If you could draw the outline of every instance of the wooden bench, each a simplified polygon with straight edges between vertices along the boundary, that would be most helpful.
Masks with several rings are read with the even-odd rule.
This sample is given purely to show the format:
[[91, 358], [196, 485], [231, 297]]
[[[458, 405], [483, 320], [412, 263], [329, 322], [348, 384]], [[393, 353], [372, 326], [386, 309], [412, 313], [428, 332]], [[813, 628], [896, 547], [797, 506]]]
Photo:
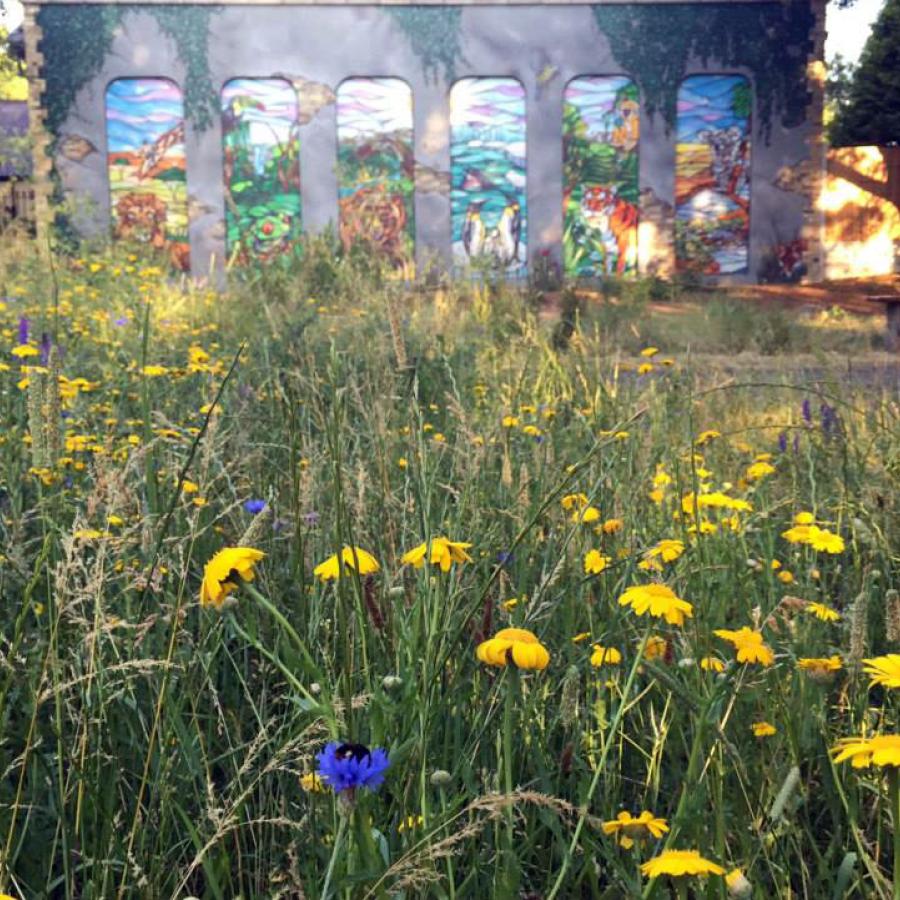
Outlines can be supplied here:
[[886, 349], [893, 352], [900, 349], [900, 294], [884, 294], [880, 295], [870, 295], [865, 298], [870, 302], [884, 304], [886, 313], [886, 324], [885, 343]]

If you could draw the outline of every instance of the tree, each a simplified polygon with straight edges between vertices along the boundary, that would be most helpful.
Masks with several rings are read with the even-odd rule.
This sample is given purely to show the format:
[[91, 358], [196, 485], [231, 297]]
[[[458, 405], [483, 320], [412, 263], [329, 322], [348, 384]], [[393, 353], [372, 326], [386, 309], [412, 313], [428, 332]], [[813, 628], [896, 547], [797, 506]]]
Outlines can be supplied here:
[[900, 0], [886, 0], [863, 51], [859, 64], [852, 76], [845, 102], [835, 108], [835, 117], [829, 128], [829, 136], [834, 146], [866, 145], [887, 145], [900, 142]]
[[9, 34], [5, 28], [0, 27], [0, 100], [27, 100], [27, 82], [24, 76], [25, 67], [24, 62], [24, 47], [20, 39], [22, 30]]

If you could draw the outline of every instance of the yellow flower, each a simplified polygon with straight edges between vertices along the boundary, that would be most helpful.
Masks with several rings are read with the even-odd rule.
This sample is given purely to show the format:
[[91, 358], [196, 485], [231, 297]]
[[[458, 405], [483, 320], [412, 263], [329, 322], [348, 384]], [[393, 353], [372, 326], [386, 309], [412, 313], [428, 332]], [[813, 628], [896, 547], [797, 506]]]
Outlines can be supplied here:
[[621, 653], [615, 648], [610, 647], [606, 648], [601, 645], [597, 644], [593, 646], [593, 651], [590, 660], [591, 665], [595, 667], [599, 667], [603, 665], [617, 665], [621, 663]]
[[653, 364], [649, 362], [644, 363], [640, 364], [637, 371], [639, 375], [649, 374], [654, 368]]
[[668, 643], [665, 639], [658, 636], [650, 636], [647, 640], [644, 652], [644, 658], [647, 660], [664, 659], [668, 652]]
[[400, 457], [397, 461], [397, 465], [402, 469], [408, 468], [408, 460], [404, 457]]
[[617, 533], [623, 529], [624, 525], [623, 520], [616, 518], [612, 518], [603, 522], [600, 528], [602, 532], [608, 535]]
[[789, 570], [783, 570], [778, 572], [776, 576], [778, 580], [782, 583], [787, 585], [793, 583], [795, 579], [793, 575]]
[[216, 553], [206, 564], [201, 588], [200, 603], [204, 606], [210, 605], [220, 608], [226, 597], [239, 586], [238, 576], [245, 581], [252, 581], [255, 573], [255, 564], [265, 557], [262, 551], [245, 547], [226, 547]]
[[606, 569], [611, 562], [611, 558], [603, 555], [597, 549], [590, 549], [584, 557], [584, 570], [586, 574], [599, 574]]
[[380, 566], [376, 559], [366, 551], [358, 547], [351, 547], [344, 545], [341, 552], [341, 561], [335, 553], [315, 567], [313, 574], [323, 582], [340, 578], [342, 573], [342, 563], [344, 568], [358, 571], [360, 575], [366, 575], [380, 571]]
[[687, 493], [682, 499], [682, 509], [685, 514], [694, 514], [695, 502], [698, 509], [711, 508], [729, 509], [735, 512], [752, 512], [752, 504], [745, 500], [731, 497], [723, 492], [717, 491], [696, 495], [692, 492]]
[[80, 529], [75, 531], [73, 536], [77, 539], [86, 540], [93, 540], [100, 539], [106, 536], [103, 532], [95, 529]]
[[889, 654], [889, 655], [873, 658], [863, 659], [864, 670], [871, 678], [869, 686], [880, 685], [889, 688], [900, 688], [900, 654]]
[[665, 493], [662, 489], [656, 488], [648, 493], [648, 498], [654, 503], [658, 505], [662, 503], [665, 498]]
[[706, 875], [710, 874], [721, 875], [726, 874], [724, 868], [700, 856], [699, 851], [695, 850], [664, 850], [660, 855], [649, 860], [641, 865], [641, 873], [650, 878], [655, 878], [665, 874], [674, 877], [688, 875]]
[[588, 505], [588, 497], [583, 493], [576, 493], [563, 496], [560, 502], [564, 510], [583, 508]]
[[590, 632], [580, 632], [571, 638], [572, 643], [580, 643], [586, 641], [590, 636]]
[[597, 521], [600, 517], [600, 512], [595, 506], [588, 506], [581, 510], [574, 510], [571, 518], [573, 522], [580, 522], [586, 524]]
[[511, 428], [518, 427], [520, 421], [518, 417], [510, 415], [502, 417], [501, 423], [504, 428]]
[[500, 605], [505, 611], [509, 612], [513, 610], [520, 602], [518, 598], [512, 598], [501, 602]]
[[764, 643], [762, 634], [744, 626], [737, 631], [724, 629], [714, 630], [714, 634], [724, 640], [731, 642], [737, 652], [737, 661], [745, 663], [759, 663], [764, 666], [770, 666], [774, 661], [774, 652]]
[[763, 461], [758, 461], [750, 465], [746, 471], [745, 476], [750, 481], [758, 480], [772, 474], [776, 471], [774, 466], [767, 462]]
[[658, 348], [654, 346], [648, 346], [640, 351], [640, 356], [647, 358], [651, 358], [659, 352]]
[[199, 490], [199, 485], [196, 483], [185, 479], [182, 483], [182, 489], [183, 493], [188, 494], [197, 493]]
[[510, 661], [519, 668], [543, 670], [549, 664], [550, 656], [548, 652], [533, 633], [524, 629], [508, 628], [500, 631], [492, 638], [479, 644], [475, 651], [477, 659], [489, 665], [505, 667]]
[[522, 429], [523, 433], [529, 436], [538, 437], [542, 435], [542, 431], [536, 426], [531, 424], [527, 424]]
[[841, 617], [839, 613], [833, 609], [822, 603], [816, 602], [808, 602], [804, 610], [810, 614], [814, 615], [822, 621], [839, 621]]
[[660, 557], [664, 562], [671, 562], [676, 560], [683, 554], [685, 547], [684, 543], [680, 540], [674, 539], [663, 539], [645, 553], [648, 558]]
[[715, 657], [708, 656], [701, 659], [699, 664], [702, 670], [707, 671], [711, 671], [719, 673], [725, 670], [725, 665], [723, 661]]
[[422, 815], [410, 815], [398, 824], [397, 829], [398, 833], [403, 833], [406, 831], [411, 831], [417, 828], [421, 828], [424, 824], [424, 819]]
[[806, 525], [796, 525], [784, 531], [781, 536], [791, 543], [807, 543], [809, 539], [810, 526]]
[[36, 347], [26, 344], [19, 344], [10, 351], [12, 355], [18, 358], [25, 358], [38, 356], [40, 352]]
[[900, 766], [900, 735], [878, 735], [871, 737], [852, 737], [839, 740], [837, 746], [831, 749], [837, 763], [849, 760], [854, 768], [867, 768], [873, 763], [878, 766]]
[[721, 432], [711, 429], [703, 431], [699, 434], [695, 442], [698, 446], [702, 446], [721, 436]]
[[753, 723], [752, 722], [751, 729], [756, 737], [768, 737], [777, 733], [777, 729], [772, 724], [762, 721]]
[[741, 900], [748, 900], [752, 895], [752, 885], [740, 868], [735, 868], [726, 875], [725, 880], [729, 896]]
[[632, 817], [628, 811], [620, 811], [614, 820], [603, 822], [601, 826], [603, 833], [609, 835], [618, 835], [620, 845], [628, 849], [634, 845], [635, 840], [649, 837], [660, 838], [669, 830], [666, 820], [655, 816], [649, 811], [643, 810], [638, 817]]
[[652, 583], [647, 585], [636, 585], [629, 588], [617, 599], [620, 606], [631, 606], [636, 615], [642, 616], [649, 612], [652, 616], [665, 619], [669, 624], [681, 626], [684, 622], [685, 617], [692, 618], [692, 604], [676, 596], [672, 590], [664, 584]]
[[[473, 561], [465, 551], [473, 544], [462, 542], [454, 542], [444, 537], [434, 537], [431, 542], [429, 561], [431, 565], [440, 565], [442, 572], [448, 572], [454, 562], [461, 563]], [[401, 559], [401, 563], [405, 565], [411, 565], [418, 569], [422, 567], [428, 555], [428, 548], [425, 542], [404, 554]]]
[[815, 520], [813, 513], [802, 511], [794, 516], [793, 520], [794, 524], [802, 526], [808, 526], [814, 524]]
[[797, 667], [806, 672], [812, 677], [819, 680], [827, 678], [842, 668], [842, 663], [839, 655], [833, 655], [828, 658], [798, 658]]
[[843, 539], [838, 535], [826, 529], [822, 529], [817, 526], [813, 525], [809, 527], [809, 531], [807, 542], [814, 550], [826, 552], [830, 554], [839, 554], [846, 548]]
[[301, 775], [299, 780], [302, 790], [308, 793], [324, 793], [326, 789], [321, 779], [318, 774], [312, 772]]
[[169, 371], [166, 366], [152, 364], [143, 366], [142, 372], [145, 376], [152, 377], [161, 377], [167, 375]]

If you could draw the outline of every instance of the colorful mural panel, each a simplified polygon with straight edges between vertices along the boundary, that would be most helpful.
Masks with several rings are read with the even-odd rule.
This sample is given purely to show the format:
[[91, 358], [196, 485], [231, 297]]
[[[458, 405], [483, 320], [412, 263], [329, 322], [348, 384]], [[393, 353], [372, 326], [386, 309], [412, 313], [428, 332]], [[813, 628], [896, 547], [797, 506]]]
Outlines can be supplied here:
[[106, 109], [108, 165], [114, 238], [145, 243], [166, 254], [172, 265], [184, 271], [189, 269], [188, 212], [184, 139], [184, 120], [182, 94], [175, 82], [160, 77], [113, 80], [106, 90]]
[[339, 232], [342, 243], [347, 250], [357, 241], [377, 249], [399, 277], [410, 278], [414, 276], [414, 245], [415, 241], [413, 119], [412, 94], [408, 83], [398, 78], [353, 78], [343, 82], [337, 89], [338, 173], [339, 193]]
[[679, 270], [711, 275], [744, 273], [748, 271], [750, 196], [750, 134], [752, 95], [749, 81], [740, 75], [696, 75], [683, 80], [678, 96], [676, 167], [676, 218], [675, 227], [676, 265]]
[[564, 218], [563, 250], [566, 274], [578, 277], [612, 274], [621, 275], [637, 272], [639, 186], [638, 182], [639, 94], [636, 85], [626, 77], [577, 77], [567, 84], [564, 96], [563, 142], [564, 192], [563, 210]]
[[221, 96], [226, 217], [227, 256], [239, 265], [268, 262], [294, 249], [301, 234], [301, 193], [299, 165], [298, 105], [294, 87], [284, 79], [239, 79], [230, 80], [223, 88]]
[[526, 101], [524, 88], [517, 80], [509, 78], [464, 78], [453, 84], [450, 95], [452, 241], [454, 261], [460, 266], [485, 264], [502, 268], [508, 275], [521, 276], [527, 272], [526, 141]]

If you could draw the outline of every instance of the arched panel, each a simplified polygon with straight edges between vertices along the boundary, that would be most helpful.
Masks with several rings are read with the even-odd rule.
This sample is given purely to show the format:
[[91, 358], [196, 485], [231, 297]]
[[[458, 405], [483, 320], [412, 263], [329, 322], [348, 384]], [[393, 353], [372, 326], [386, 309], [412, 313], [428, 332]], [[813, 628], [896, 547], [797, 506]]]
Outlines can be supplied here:
[[180, 270], [189, 270], [188, 214], [182, 92], [173, 81], [162, 78], [130, 78], [111, 81], [106, 92], [106, 108], [108, 167], [114, 237], [118, 240], [146, 243], [166, 254], [170, 263]]
[[240, 265], [268, 262], [293, 250], [301, 235], [301, 195], [297, 97], [292, 85], [284, 79], [261, 79], [239, 78], [226, 82], [221, 94], [224, 176], [226, 200], [226, 239], [228, 256]]
[[339, 192], [339, 226], [342, 243], [347, 250], [356, 242], [363, 242], [381, 254], [398, 276], [408, 278], [414, 277], [415, 224], [414, 215], [414, 165], [412, 92], [408, 84], [399, 78], [359, 78], [346, 79], [337, 89], [338, 178]]
[[752, 94], [748, 79], [733, 75], [695, 75], [684, 79], [679, 90], [678, 103], [675, 195], [676, 201], [675, 244], [677, 269], [711, 275], [744, 273], [748, 271], [750, 204], [750, 150]]
[[565, 89], [563, 126], [564, 258], [566, 274], [576, 277], [635, 273], [637, 269], [638, 222], [638, 200], [639, 92], [634, 82], [623, 76], [584, 76], [571, 80]]
[[526, 136], [526, 97], [524, 88], [515, 78], [463, 78], [453, 85], [450, 94], [452, 239], [454, 261], [460, 265], [498, 265], [512, 276], [526, 275], [527, 267]]

